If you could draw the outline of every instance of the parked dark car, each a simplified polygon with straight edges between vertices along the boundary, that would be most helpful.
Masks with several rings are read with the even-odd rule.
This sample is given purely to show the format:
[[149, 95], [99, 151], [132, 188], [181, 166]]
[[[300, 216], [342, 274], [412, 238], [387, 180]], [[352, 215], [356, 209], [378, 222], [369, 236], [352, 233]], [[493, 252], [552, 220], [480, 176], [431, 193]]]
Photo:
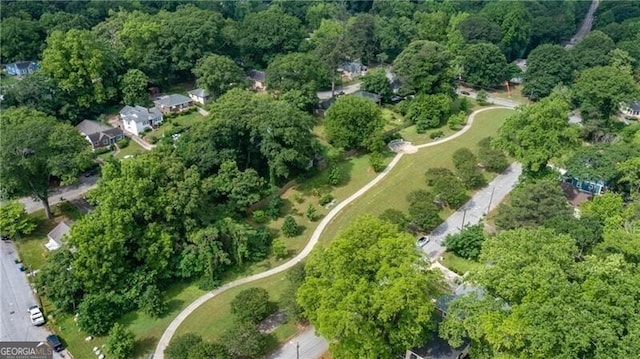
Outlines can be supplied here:
[[427, 244], [430, 240], [430, 237], [428, 236], [421, 236], [417, 241], [417, 246], [422, 247]]
[[46, 339], [47, 341], [56, 352], [60, 352], [60, 351], [64, 350], [64, 347], [61, 340], [60, 339], [57, 335], [49, 335]]
[[469, 96], [470, 94], [470, 92], [466, 91], [461, 91], [462, 96], [463, 95], [465, 95]]

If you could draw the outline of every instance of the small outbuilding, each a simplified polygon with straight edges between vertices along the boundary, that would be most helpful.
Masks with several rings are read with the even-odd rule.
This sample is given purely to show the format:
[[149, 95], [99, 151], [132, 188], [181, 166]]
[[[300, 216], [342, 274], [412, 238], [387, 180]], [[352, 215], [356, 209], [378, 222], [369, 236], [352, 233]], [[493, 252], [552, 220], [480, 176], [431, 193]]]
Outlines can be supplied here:
[[44, 246], [50, 251], [57, 250], [63, 245], [65, 236], [70, 232], [71, 228], [67, 222], [63, 221], [58, 224], [54, 229], [47, 234], [48, 241]]

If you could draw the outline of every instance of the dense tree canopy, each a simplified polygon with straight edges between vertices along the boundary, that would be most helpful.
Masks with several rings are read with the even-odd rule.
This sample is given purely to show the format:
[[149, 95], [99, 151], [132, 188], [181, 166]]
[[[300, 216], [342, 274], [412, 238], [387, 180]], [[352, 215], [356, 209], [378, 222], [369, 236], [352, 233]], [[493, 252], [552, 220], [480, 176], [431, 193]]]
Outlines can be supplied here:
[[395, 225], [366, 215], [356, 220], [332, 242], [327, 249], [317, 252], [306, 266], [306, 278], [298, 293], [298, 300], [318, 332], [330, 341], [332, 356], [339, 358], [392, 356], [410, 347], [422, 344], [434, 327], [432, 317], [435, 307], [432, 300], [439, 295], [439, 277], [437, 273], [428, 270], [415, 250], [414, 237], [401, 233]]
[[107, 42], [89, 31], [72, 29], [66, 33], [58, 31], [52, 33], [47, 40], [47, 46], [43, 53], [41, 65], [44, 73], [52, 77], [74, 105], [91, 112], [93, 105], [101, 105], [113, 99], [117, 93], [117, 75], [120, 65], [118, 55]]
[[503, 229], [529, 228], [541, 226], [547, 224], [547, 222], [557, 217], [564, 218], [568, 218], [572, 216], [572, 211], [562, 190], [557, 182], [543, 181], [524, 184], [516, 188], [510, 195], [509, 201], [502, 204], [498, 207], [495, 218], [495, 225]]
[[451, 57], [448, 51], [441, 45], [435, 42], [419, 40], [410, 43], [394, 61], [394, 70], [405, 86], [411, 91], [428, 94], [443, 93], [447, 93], [451, 91], [453, 80], [451, 74], [450, 65]]
[[329, 78], [330, 72], [325, 65], [314, 53], [293, 53], [276, 57], [269, 65], [266, 72], [267, 78], [267, 86], [270, 90], [274, 90], [284, 92], [307, 87], [315, 91], [328, 86], [330, 81]]
[[518, 109], [516, 114], [508, 118], [504, 125], [500, 128], [498, 138], [494, 139], [494, 144], [500, 149], [504, 150], [515, 157], [518, 161], [522, 162], [526, 169], [536, 172], [544, 168], [550, 158], [561, 155], [576, 147], [580, 144], [578, 139], [579, 133], [579, 127], [568, 124], [568, 117], [569, 107], [565, 100], [559, 96], [551, 96], [531, 105]]
[[350, 149], [361, 147], [367, 148], [371, 150], [375, 149], [381, 139], [384, 122], [379, 108], [369, 100], [365, 98], [357, 96], [343, 96], [336, 101], [328, 110], [324, 121], [325, 128], [330, 141], [336, 146], [341, 148]]
[[78, 132], [75, 128], [37, 111], [24, 108], [16, 108], [3, 111], [0, 120], [0, 161], [2, 165], [0, 172], [0, 191], [5, 196], [11, 197], [27, 195], [32, 196], [42, 202], [48, 219], [52, 217], [48, 202], [49, 194], [49, 186], [53, 177], [59, 178], [62, 183], [70, 183], [75, 181], [82, 170], [88, 167], [90, 163], [90, 154], [88, 142]]
[[587, 69], [580, 73], [573, 87], [572, 86], [576, 98], [583, 107], [591, 106], [597, 108], [603, 118], [607, 119], [618, 111], [620, 102], [629, 100], [640, 94], [640, 88], [629, 72], [609, 66], [604, 67], [595, 67]]
[[199, 60], [193, 72], [196, 77], [197, 86], [207, 90], [212, 98], [217, 98], [230, 89], [236, 87], [241, 88], [245, 88], [248, 83], [247, 76], [237, 64], [231, 59], [227, 57], [214, 54], [211, 54]]
[[524, 75], [524, 86], [522, 91], [529, 99], [536, 100], [548, 96], [557, 85], [568, 85], [573, 77], [571, 62], [569, 54], [565, 49], [557, 45], [545, 44], [538, 47], [531, 52], [527, 59], [527, 70]]
[[640, 291], [637, 285], [640, 273], [619, 255], [591, 256], [582, 261], [576, 261], [577, 249], [571, 237], [545, 229], [531, 230], [520, 229], [501, 233], [485, 241], [480, 261], [492, 264], [485, 267], [474, 277], [474, 282], [483, 288], [482, 295], [471, 294], [450, 304], [444, 324], [439, 332], [453, 344], [460, 344], [465, 337], [471, 338], [474, 357], [483, 358], [505, 357], [588, 358], [633, 356], [637, 349], [638, 306], [634, 305], [640, 298]]
[[480, 43], [469, 46], [464, 53], [464, 59], [462, 63], [464, 70], [464, 77], [466, 82], [472, 85], [476, 85], [480, 87], [491, 87], [498, 85], [511, 78], [506, 59], [500, 50], [496, 45], [485, 43]]
[[609, 52], [615, 48], [614, 42], [604, 33], [596, 30], [591, 32], [586, 36], [571, 49], [570, 53], [573, 60], [573, 67], [579, 71], [598, 66], [606, 66], [609, 62]]

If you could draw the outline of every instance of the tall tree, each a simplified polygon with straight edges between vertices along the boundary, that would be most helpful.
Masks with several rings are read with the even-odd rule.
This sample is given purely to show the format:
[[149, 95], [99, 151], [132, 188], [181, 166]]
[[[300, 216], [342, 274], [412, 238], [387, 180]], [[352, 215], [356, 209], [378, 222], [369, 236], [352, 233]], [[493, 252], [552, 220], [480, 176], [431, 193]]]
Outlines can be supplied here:
[[0, 60], [3, 64], [15, 61], [31, 61], [36, 60], [41, 50], [42, 44], [41, 29], [37, 21], [28, 18], [10, 17], [6, 17], [1, 20], [0, 25], [3, 29], [0, 33]]
[[534, 49], [529, 55], [527, 59], [527, 70], [524, 75], [524, 86], [522, 91], [524, 95], [533, 100], [537, 100], [545, 97], [551, 94], [552, 90], [559, 85], [568, 85], [573, 77], [570, 55], [565, 49], [558, 45], [544, 44]]
[[274, 58], [276, 54], [282, 54], [295, 51], [301, 42], [305, 37], [305, 32], [300, 21], [296, 18], [286, 14], [276, 7], [270, 7], [268, 10], [252, 13], [245, 17], [240, 27], [240, 32], [241, 46], [245, 55], [252, 62], [259, 66], [264, 67]]
[[500, 149], [505, 151], [514, 156], [518, 161], [522, 162], [526, 169], [535, 172], [541, 170], [552, 157], [559, 156], [579, 146], [579, 128], [568, 123], [567, 117], [569, 107], [565, 100], [558, 95], [553, 95], [534, 104], [518, 109], [516, 114], [508, 118], [504, 125], [500, 128], [498, 138], [494, 139], [494, 144]]
[[392, 94], [391, 85], [387, 77], [385, 69], [381, 68], [376, 68], [368, 71], [366, 75], [362, 77], [361, 86], [362, 90], [370, 92], [375, 93], [381, 96], [386, 100], [389, 100]]
[[120, 64], [117, 54], [107, 42], [88, 30], [79, 30], [73, 29], [65, 33], [58, 31], [53, 32], [47, 39], [47, 46], [42, 55], [42, 71], [53, 78], [69, 98], [73, 100], [74, 105], [85, 110], [92, 110], [93, 106], [102, 105], [114, 98], [117, 93], [117, 75]]
[[148, 84], [148, 78], [142, 71], [135, 69], [129, 69], [121, 79], [121, 89], [123, 100], [126, 105], [145, 105], [149, 98], [147, 86]]
[[42, 202], [47, 218], [52, 218], [48, 200], [50, 191], [49, 186], [53, 177], [59, 178], [62, 183], [70, 183], [76, 180], [80, 172], [89, 165], [91, 156], [88, 144], [75, 128], [37, 111], [24, 108], [4, 110], [0, 120], [0, 157], [2, 165], [0, 172], [0, 192], [9, 197], [24, 195], [30, 195]]
[[435, 42], [418, 40], [413, 42], [406, 48], [401, 53], [394, 62], [394, 70], [405, 86], [411, 91], [428, 94], [443, 93], [450, 93], [454, 81], [451, 75], [450, 63], [451, 57], [447, 50], [441, 45]]
[[347, 47], [345, 31], [344, 25], [338, 21], [330, 20], [322, 20], [318, 29], [312, 34], [311, 41], [315, 48], [314, 50], [317, 56], [324, 62], [330, 73], [332, 96], [335, 90], [335, 85], [336, 71], [341, 62], [346, 58]]
[[469, 46], [464, 53], [463, 58], [462, 65], [464, 69], [464, 77], [466, 82], [472, 85], [476, 85], [480, 87], [492, 87], [498, 85], [502, 85], [505, 81], [510, 79], [510, 75], [507, 62], [505, 57], [496, 45], [485, 43], [480, 43]]
[[19, 237], [21, 235], [28, 235], [36, 229], [36, 224], [26, 213], [24, 204], [17, 201], [7, 201], [0, 205], [0, 234], [2, 237], [7, 236], [13, 238]]
[[640, 296], [640, 289], [635, 285], [640, 275], [636, 267], [629, 264], [620, 255], [592, 256], [582, 261], [576, 261], [577, 249], [571, 238], [546, 229], [532, 230], [520, 229], [501, 233], [485, 240], [480, 261], [491, 265], [483, 267], [473, 279], [482, 289], [482, 294], [472, 294], [455, 301], [450, 306], [440, 332], [451, 344], [460, 344], [463, 338], [471, 338], [474, 357], [483, 358], [508, 357], [546, 358], [594, 358], [611, 356], [631, 357], [636, 349], [639, 308], [635, 304]]
[[423, 133], [430, 128], [437, 128], [446, 121], [450, 114], [452, 102], [451, 98], [445, 94], [428, 95], [420, 94], [410, 101], [406, 117], [406, 118], [416, 125], [416, 131], [419, 133]]
[[324, 122], [326, 131], [330, 141], [336, 146], [341, 148], [348, 149], [363, 147], [373, 150], [381, 139], [384, 123], [380, 109], [368, 99], [356, 96], [342, 96], [328, 109]]
[[317, 253], [306, 266], [306, 278], [298, 293], [298, 300], [310, 320], [322, 336], [329, 339], [332, 355], [339, 357], [390, 357], [413, 346], [422, 344], [434, 327], [432, 317], [435, 308], [434, 301], [439, 294], [440, 276], [429, 270], [415, 250], [414, 237], [399, 231], [395, 225], [366, 215], [357, 219], [324, 250]]
[[530, 13], [525, 6], [517, 2], [513, 2], [510, 4], [519, 5], [521, 6], [513, 6], [505, 15], [501, 23], [501, 27], [503, 36], [501, 42], [501, 46], [508, 60], [513, 60], [523, 56], [527, 47], [528, 46], [532, 31], [532, 18]]
[[416, 31], [416, 26], [414, 21], [407, 17], [392, 17], [376, 16], [376, 37], [379, 44], [380, 52], [377, 56], [380, 63], [392, 62], [405, 49], [411, 40], [415, 37]]
[[368, 63], [376, 60], [376, 56], [379, 52], [375, 31], [375, 18], [373, 15], [364, 13], [365, 14], [359, 14], [349, 19], [346, 27], [347, 43], [347, 48], [349, 51], [349, 56], [354, 59], [359, 59], [364, 63]]
[[570, 50], [570, 53], [573, 60], [573, 68], [579, 71], [598, 66], [606, 66], [610, 62], [609, 52], [615, 48], [614, 42], [607, 35], [600, 31], [597, 30], [590, 33], [577, 43], [575, 47]]
[[58, 87], [54, 80], [41, 72], [37, 72], [24, 77], [18, 82], [3, 90], [4, 99], [0, 104], [1, 108], [18, 107], [26, 107], [54, 116], [59, 113], [63, 103]]
[[495, 224], [499, 227], [505, 229], [510, 229], [542, 226], [551, 220], [558, 217], [566, 219], [571, 217], [573, 213], [562, 190], [557, 182], [545, 181], [538, 181], [540, 182], [528, 183], [520, 186], [513, 191], [508, 202], [501, 204], [498, 208], [495, 219]]
[[570, 156], [566, 161], [566, 168], [571, 175], [584, 180], [600, 180], [621, 191], [621, 181], [625, 174], [620, 171], [620, 163], [640, 157], [640, 145], [625, 143], [616, 143], [581, 147]]
[[320, 59], [314, 53], [292, 53], [276, 57], [268, 66], [266, 72], [268, 89], [285, 92], [306, 87], [310, 88], [315, 92], [322, 88], [326, 88], [330, 82], [329, 77], [330, 71]]
[[115, 323], [109, 333], [106, 344], [106, 350], [110, 355], [112, 357], [116, 359], [125, 359], [131, 357], [133, 353], [135, 341], [135, 335], [123, 325], [119, 323]]
[[199, 87], [206, 89], [214, 99], [224, 94], [225, 92], [234, 87], [243, 88], [248, 84], [247, 76], [237, 64], [231, 59], [227, 57], [214, 54], [211, 54], [199, 60], [196, 66], [193, 70], [193, 73], [196, 77], [196, 82]]
[[603, 67], [596, 67], [585, 70], [580, 73], [573, 87], [576, 99], [585, 107], [590, 106], [596, 107], [602, 116], [606, 121], [617, 112], [620, 102], [625, 101], [636, 96], [640, 95], [640, 88], [629, 72], [609, 66]]
[[479, 43], [486, 42], [495, 44], [499, 44], [502, 38], [502, 31], [499, 25], [493, 22], [483, 15], [479, 14], [472, 14], [461, 21], [458, 25], [458, 29], [461, 33], [465, 41], [469, 43]]

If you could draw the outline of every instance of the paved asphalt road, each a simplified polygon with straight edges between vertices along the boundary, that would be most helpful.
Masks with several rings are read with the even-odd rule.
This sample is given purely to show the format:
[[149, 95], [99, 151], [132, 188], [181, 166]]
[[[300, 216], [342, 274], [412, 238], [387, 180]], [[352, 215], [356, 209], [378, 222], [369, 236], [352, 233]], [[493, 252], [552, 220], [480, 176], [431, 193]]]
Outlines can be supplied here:
[[311, 359], [319, 359], [328, 349], [328, 343], [321, 337], [315, 335], [315, 328], [312, 326], [299, 333], [296, 337], [280, 347], [279, 349], [266, 357], [268, 359], [294, 359], [298, 358]]
[[[345, 94], [349, 94], [354, 93], [360, 90], [360, 83], [355, 83], [357, 84], [354, 84], [342, 87], [336, 87], [335, 92], [335, 94], [338, 94], [342, 90]], [[330, 90], [328, 91], [323, 91], [317, 92], [317, 97], [321, 100], [325, 100], [331, 98], [331, 92]]]
[[491, 210], [497, 207], [506, 196], [515, 186], [522, 171], [522, 166], [518, 163], [514, 163], [503, 173], [499, 175], [486, 187], [479, 191], [464, 205], [431, 233], [431, 239], [422, 249], [429, 257], [433, 261], [440, 257], [446, 250], [442, 245], [442, 240], [444, 240], [448, 234], [458, 233], [463, 226], [476, 224]]
[[31, 324], [27, 311], [28, 307], [39, 304], [36, 300], [28, 281], [25, 272], [19, 272], [18, 265], [14, 261], [17, 257], [17, 252], [12, 241], [3, 241], [0, 244], [0, 282], [2, 289], [0, 292], [0, 322], [2, 323], [0, 327], [0, 340], [5, 341], [43, 341], [49, 333], [45, 327], [36, 327]]
[[[488, 97], [487, 102], [497, 105], [503, 106], [511, 108], [516, 108], [516, 107], [521, 105], [522, 104], [511, 100], [494, 97]], [[477, 93], [473, 91], [465, 91], [469, 93], [467, 94], [462, 94], [464, 93], [460, 92], [464, 90], [457, 89], [456, 91], [458, 95], [467, 97], [475, 99], [477, 97]]]
[[578, 42], [590, 32], [593, 24], [594, 14], [599, 4], [599, 0], [592, 0], [592, 2], [584, 21], [583, 21], [582, 25], [576, 34], [572, 38], [570, 43], [565, 46], [565, 49], [570, 49], [574, 47], [577, 42]]
[[[49, 202], [50, 206], [61, 202], [61, 197], [65, 200], [72, 200], [80, 198], [88, 191], [96, 187], [96, 183], [98, 179], [96, 175], [89, 177], [82, 175], [79, 179], [79, 183], [72, 185], [58, 188], [50, 192]], [[25, 205], [25, 209], [29, 214], [43, 208], [41, 202], [37, 201], [30, 197], [24, 197], [18, 200]]]

